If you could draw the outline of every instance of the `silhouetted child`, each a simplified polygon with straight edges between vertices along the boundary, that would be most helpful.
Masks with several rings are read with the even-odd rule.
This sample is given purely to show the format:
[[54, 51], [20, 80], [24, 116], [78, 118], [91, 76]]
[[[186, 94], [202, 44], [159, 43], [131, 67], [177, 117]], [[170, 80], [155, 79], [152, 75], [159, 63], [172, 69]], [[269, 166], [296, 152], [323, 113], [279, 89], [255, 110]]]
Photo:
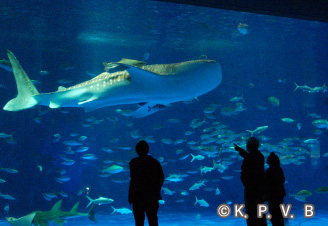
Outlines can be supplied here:
[[267, 159], [267, 162], [269, 166], [269, 167], [266, 172], [265, 177], [266, 175], [266, 193], [269, 204], [269, 209], [270, 213], [272, 216], [271, 222], [273, 226], [284, 226], [284, 221], [280, 207], [280, 204], [283, 204], [284, 196], [286, 196], [286, 192], [284, 186], [285, 179], [283, 171], [281, 167], [280, 166], [280, 160], [278, 156], [273, 152], [272, 151]]

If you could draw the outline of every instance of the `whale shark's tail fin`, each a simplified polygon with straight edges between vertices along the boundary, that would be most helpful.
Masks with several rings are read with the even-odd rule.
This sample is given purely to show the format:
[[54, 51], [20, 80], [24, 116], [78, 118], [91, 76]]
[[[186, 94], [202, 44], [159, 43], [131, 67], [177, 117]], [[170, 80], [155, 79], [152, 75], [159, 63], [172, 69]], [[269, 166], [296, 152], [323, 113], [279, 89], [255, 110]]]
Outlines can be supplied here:
[[38, 104], [38, 101], [32, 96], [39, 94], [39, 93], [36, 88], [23, 69], [14, 55], [11, 51], [7, 50], [7, 54], [11, 63], [16, 82], [18, 94], [15, 98], [11, 100], [5, 105], [3, 109], [7, 111], [18, 111], [24, 109], [30, 108]]

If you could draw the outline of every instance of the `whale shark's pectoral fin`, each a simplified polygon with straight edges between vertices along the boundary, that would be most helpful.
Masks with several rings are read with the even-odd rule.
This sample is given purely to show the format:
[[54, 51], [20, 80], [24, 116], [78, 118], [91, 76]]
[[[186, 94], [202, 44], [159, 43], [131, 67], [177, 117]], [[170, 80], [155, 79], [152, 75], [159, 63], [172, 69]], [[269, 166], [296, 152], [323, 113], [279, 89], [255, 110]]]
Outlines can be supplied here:
[[61, 106], [61, 105], [57, 103], [50, 101], [49, 107], [54, 109], [62, 107]]
[[80, 101], [78, 104], [78, 105], [82, 105], [86, 103], [91, 102], [99, 98], [96, 97], [92, 97], [84, 101]]
[[135, 111], [133, 112], [132, 116], [136, 118], [139, 118], [147, 116], [165, 108], [167, 107], [164, 105], [151, 103], [147, 103], [145, 104], [144, 104], [139, 108]]
[[10, 225], [15, 226], [31, 226], [32, 224], [32, 222], [36, 214], [35, 212], [33, 213], [32, 213], [17, 219], [12, 217], [6, 217], [6, 219]]

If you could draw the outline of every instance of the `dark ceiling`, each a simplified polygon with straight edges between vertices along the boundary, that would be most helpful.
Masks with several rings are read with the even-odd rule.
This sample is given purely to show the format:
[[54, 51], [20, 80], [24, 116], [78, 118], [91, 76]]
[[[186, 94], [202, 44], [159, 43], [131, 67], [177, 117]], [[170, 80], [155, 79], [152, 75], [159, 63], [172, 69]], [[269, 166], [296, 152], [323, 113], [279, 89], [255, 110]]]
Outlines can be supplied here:
[[286, 17], [309, 20], [319, 21], [324, 22], [328, 22], [328, 0], [155, 0], [160, 1], [201, 6], [224, 9], [247, 12], [269, 15]]

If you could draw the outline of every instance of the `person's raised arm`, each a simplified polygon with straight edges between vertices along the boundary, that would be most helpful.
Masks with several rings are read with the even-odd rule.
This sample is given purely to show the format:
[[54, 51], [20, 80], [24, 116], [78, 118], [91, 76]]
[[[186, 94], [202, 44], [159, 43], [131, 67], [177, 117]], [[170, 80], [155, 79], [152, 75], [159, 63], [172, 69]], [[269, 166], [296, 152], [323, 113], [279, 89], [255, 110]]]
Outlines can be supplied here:
[[234, 142], [234, 149], [239, 152], [239, 153], [241, 156], [241, 157], [245, 158], [248, 154], [246, 151], [236, 144]]

